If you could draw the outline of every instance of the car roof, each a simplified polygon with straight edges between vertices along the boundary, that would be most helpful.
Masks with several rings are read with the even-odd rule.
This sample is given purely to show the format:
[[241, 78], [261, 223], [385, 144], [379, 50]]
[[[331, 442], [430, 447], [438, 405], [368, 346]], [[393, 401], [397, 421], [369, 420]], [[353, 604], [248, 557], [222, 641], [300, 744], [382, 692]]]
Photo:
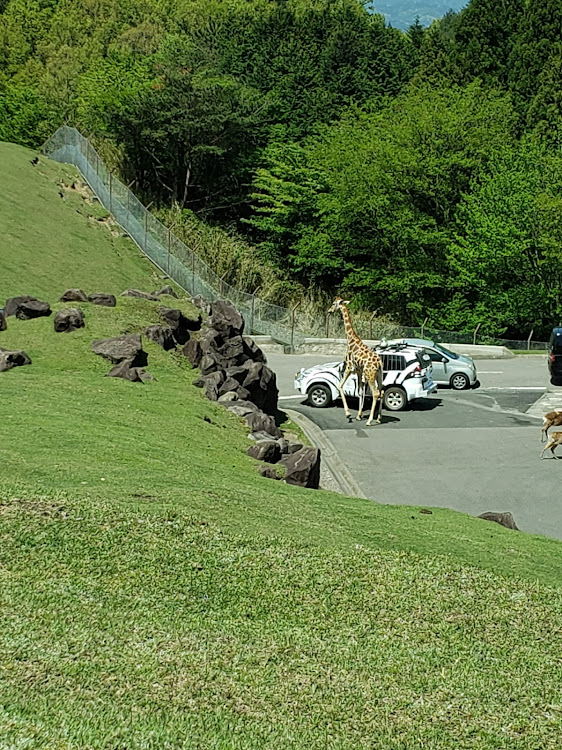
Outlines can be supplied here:
[[398, 343], [405, 343], [411, 346], [422, 347], [433, 347], [436, 345], [434, 341], [426, 339], [416, 338], [401, 338], [399, 339], [394, 339], [388, 342], [389, 344]]

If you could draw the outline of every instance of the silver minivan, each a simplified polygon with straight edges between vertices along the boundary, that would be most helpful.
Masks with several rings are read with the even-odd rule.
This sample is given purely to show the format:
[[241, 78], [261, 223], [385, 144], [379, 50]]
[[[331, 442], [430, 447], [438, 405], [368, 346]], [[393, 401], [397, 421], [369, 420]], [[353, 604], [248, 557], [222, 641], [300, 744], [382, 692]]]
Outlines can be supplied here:
[[391, 343], [404, 343], [411, 346], [422, 347], [429, 355], [432, 362], [432, 378], [435, 384], [449, 386], [456, 390], [463, 390], [475, 386], [477, 382], [476, 366], [472, 358], [466, 355], [458, 354], [431, 340], [412, 338], [404, 338], [402, 339], [394, 339]]

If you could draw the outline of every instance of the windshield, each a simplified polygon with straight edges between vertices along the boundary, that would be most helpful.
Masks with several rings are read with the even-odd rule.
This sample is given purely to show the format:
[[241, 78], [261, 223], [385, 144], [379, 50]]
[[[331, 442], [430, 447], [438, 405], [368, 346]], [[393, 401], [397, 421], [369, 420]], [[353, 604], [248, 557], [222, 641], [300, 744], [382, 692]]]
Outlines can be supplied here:
[[459, 355], [451, 351], [440, 345], [436, 344], [435, 343], [435, 348], [450, 358], [454, 359], [458, 359]]

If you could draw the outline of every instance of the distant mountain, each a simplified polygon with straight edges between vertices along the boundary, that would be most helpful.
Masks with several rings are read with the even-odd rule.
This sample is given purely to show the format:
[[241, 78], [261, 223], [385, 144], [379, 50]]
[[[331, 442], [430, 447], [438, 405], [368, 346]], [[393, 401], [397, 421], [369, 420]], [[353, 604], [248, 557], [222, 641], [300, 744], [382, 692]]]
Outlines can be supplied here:
[[433, 20], [440, 18], [446, 14], [448, 10], [458, 11], [466, 5], [469, 0], [375, 0], [370, 7], [375, 12], [384, 15], [388, 23], [397, 28], [405, 30], [419, 18], [419, 22], [424, 26], [429, 26]]

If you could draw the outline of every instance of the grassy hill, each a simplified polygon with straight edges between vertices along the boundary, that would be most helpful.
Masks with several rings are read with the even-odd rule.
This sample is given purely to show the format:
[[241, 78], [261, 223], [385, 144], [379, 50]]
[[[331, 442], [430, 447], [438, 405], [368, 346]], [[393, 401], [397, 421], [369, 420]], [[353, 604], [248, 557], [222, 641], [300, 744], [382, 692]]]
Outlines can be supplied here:
[[[67, 335], [53, 333], [52, 320], [10, 321], [0, 346], [26, 349], [34, 364], [0, 374], [0, 748], [312, 748], [558, 748], [562, 742], [559, 630], [562, 626], [561, 545], [556, 541], [507, 531], [498, 526], [446, 510], [384, 506], [327, 493], [299, 490], [258, 476], [254, 462], [244, 454], [248, 442], [243, 424], [190, 385], [196, 376], [184, 359], [145, 342], [154, 381], [141, 385], [103, 377], [109, 365], [89, 350], [92, 339], [141, 330], [158, 319], [157, 303], [120, 297], [114, 310], [83, 304], [87, 328]], [[128, 286], [151, 290], [164, 283], [157, 272], [76, 186], [72, 169], [41, 160], [34, 168], [30, 151], [0, 143], [0, 303], [14, 294], [32, 293], [53, 303], [68, 286], [118, 294]]]

